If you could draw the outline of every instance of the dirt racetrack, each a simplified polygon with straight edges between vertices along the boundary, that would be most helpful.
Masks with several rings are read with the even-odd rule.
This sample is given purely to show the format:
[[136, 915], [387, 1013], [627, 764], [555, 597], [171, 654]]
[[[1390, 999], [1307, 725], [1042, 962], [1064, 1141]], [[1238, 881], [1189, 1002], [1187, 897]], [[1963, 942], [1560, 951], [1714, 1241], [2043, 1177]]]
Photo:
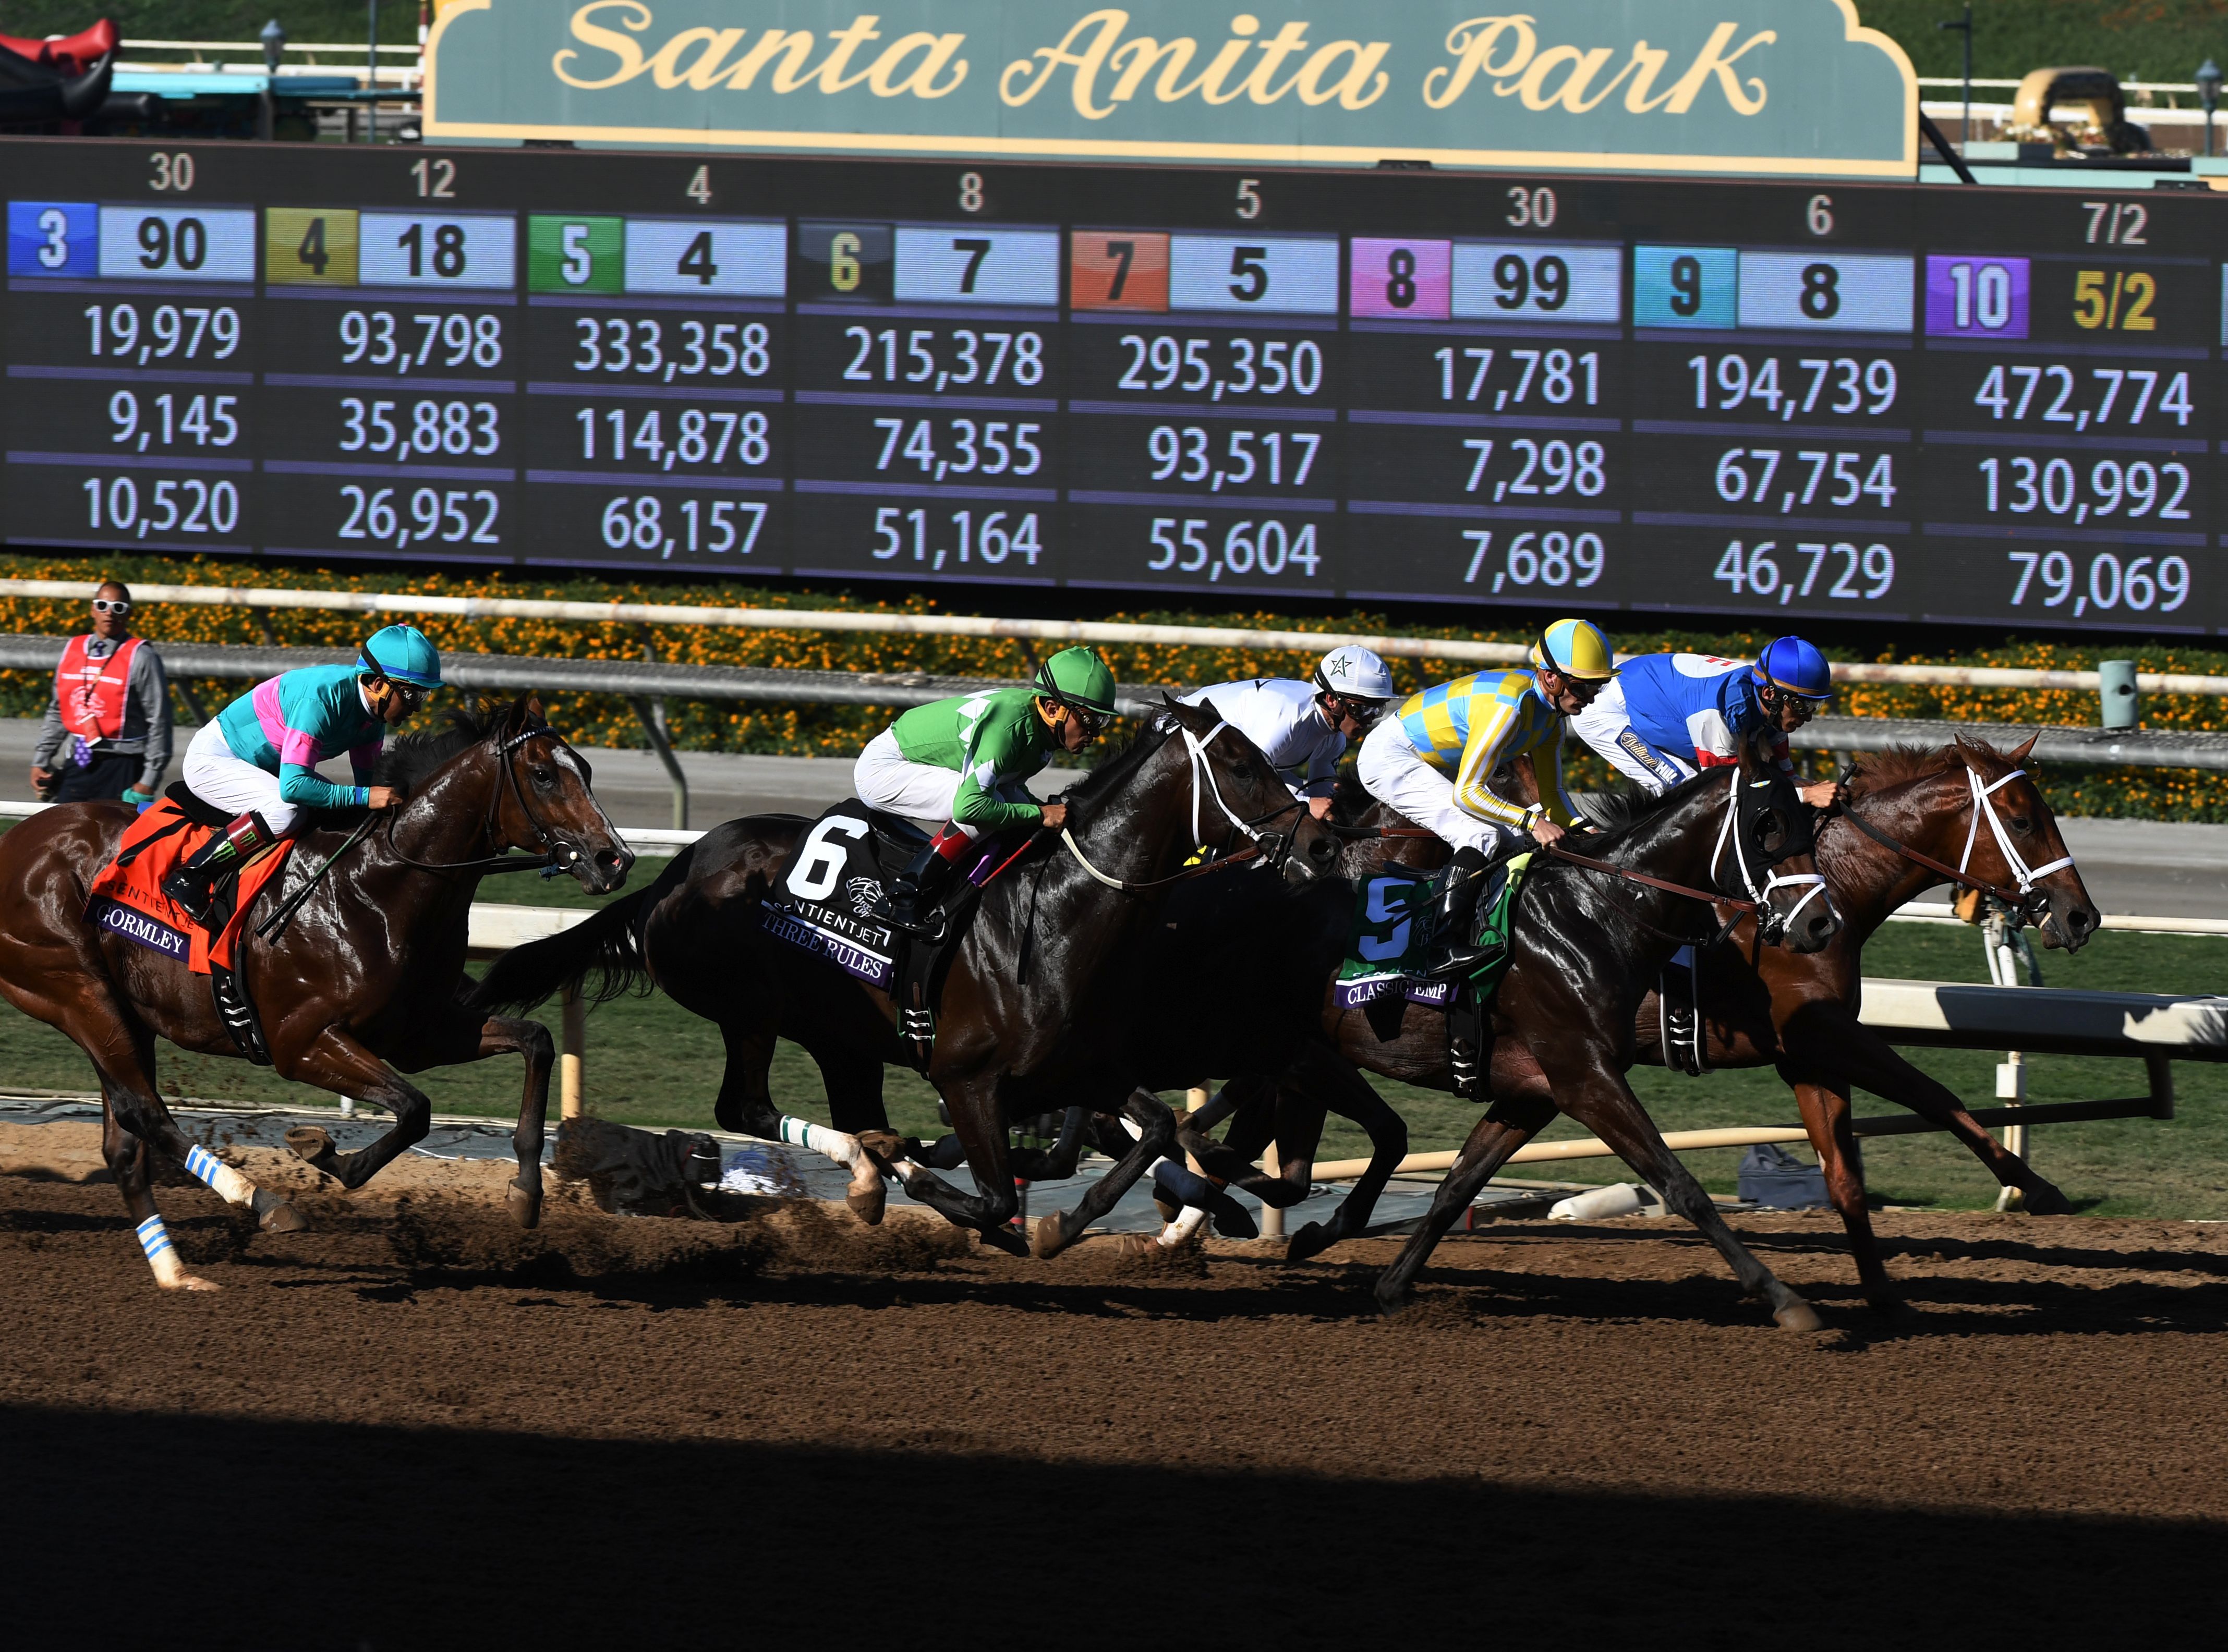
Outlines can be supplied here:
[[1829, 1218], [1743, 1219], [1759, 1253], [1828, 1315], [1824, 1335], [1778, 1332], [1684, 1226], [1636, 1220], [1588, 1228], [1514, 1224], [1449, 1242], [1410, 1314], [1386, 1322], [1367, 1310], [1365, 1284], [1393, 1245], [1364, 1242], [1297, 1269], [1239, 1245], [1154, 1264], [1117, 1258], [1098, 1239], [1051, 1265], [982, 1256], [925, 1221], [867, 1230], [809, 1205], [731, 1226], [617, 1220], [563, 1204], [530, 1236], [468, 1193], [316, 1205], [317, 1233], [259, 1236], [195, 1184], [161, 1190], [178, 1245], [221, 1294], [158, 1294], [107, 1186], [0, 1174], [0, 1459], [10, 1645], [315, 1649], [785, 1645], [1406, 1645], [2219, 1646], [2228, 1598], [2228, 1265], [2217, 1226], [1898, 1214], [1881, 1222], [1911, 1310], [1885, 1321], [1864, 1310]]

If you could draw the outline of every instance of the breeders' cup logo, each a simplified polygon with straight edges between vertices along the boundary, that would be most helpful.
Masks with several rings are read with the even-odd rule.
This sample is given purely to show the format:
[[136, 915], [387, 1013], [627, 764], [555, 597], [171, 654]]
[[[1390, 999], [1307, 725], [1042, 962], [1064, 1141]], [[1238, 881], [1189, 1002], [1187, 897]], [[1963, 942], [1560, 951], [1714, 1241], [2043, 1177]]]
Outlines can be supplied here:
[[862, 918], [871, 917], [876, 905], [882, 896], [882, 887], [878, 880], [862, 876], [848, 879], [845, 887], [855, 915]]

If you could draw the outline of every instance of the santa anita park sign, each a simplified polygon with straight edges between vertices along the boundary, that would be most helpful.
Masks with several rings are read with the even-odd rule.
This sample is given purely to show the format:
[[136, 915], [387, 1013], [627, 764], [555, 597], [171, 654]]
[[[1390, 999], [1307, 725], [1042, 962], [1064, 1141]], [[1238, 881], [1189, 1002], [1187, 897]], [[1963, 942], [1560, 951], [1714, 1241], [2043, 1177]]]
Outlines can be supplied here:
[[1917, 163], [1917, 88], [1910, 62], [1892, 40], [1861, 26], [1851, 0], [1559, 0], [1534, 12], [1482, 12], [1464, 0], [1316, 0], [1296, 11], [1232, 10], [1190, 0], [1149, 0], [1096, 10], [1057, 0], [896, 0], [877, 11], [833, 0], [447, 0], [429, 42], [425, 131], [429, 141], [544, 139], [809, 153], [1371, 166], [1392, 159], [1445, 166], [1911, 177]]

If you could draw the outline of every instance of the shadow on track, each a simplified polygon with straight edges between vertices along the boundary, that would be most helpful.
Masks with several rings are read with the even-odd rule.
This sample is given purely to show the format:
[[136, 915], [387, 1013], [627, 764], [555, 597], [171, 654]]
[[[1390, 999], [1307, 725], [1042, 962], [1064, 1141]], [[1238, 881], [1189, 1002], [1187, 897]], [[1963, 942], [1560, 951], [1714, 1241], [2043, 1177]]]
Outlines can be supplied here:
[[[852, 1639], [871, 1616], [914, 1645], [961, 1634], [971, 1603], [996, 1602], [1015, 1642], [1060, 1637], [1094, 1608], [1091, 1570], [1049, 1573], [1016, 1593], [1016, 1571], [1059, 1564], [1026, 1534], [1051, 1510], [1080, 1513], [1099, 1534], [1165, 1532], [1170, 1510], [1210, 1511], [1212, 1563], [1157, 1566], [1129, 1630], [1150, 1644], [1153, 1623], [1238, 1620], [1264, 1646], [1511, 1642], [1777, 1645], [1797, 1619], [1805, 1647], [2183, 1644], [2224, 1607], [2215, 1525], [1846, 1508], [1789, 1498], [1639, 1495], [1451, 1480], [1390, 1482], [1143, 1466], [1050, 1464], [997, 1453], [994, 1417], [982, 1438], [899, 1431], [877, 1450], [689, 1439], [605, 1441], [432, 1427], [408, 1429], [0, 1406], [0, 1455], [19, 1485], [41, 1487], [41, 1513], [10, 1536], [10, 1630], [26, 1646], [287, 1647], [293, 1652], [387, 1652], [442, 1645], [593, 1647]], [[137, 1546], [129, 1567], [90, 1533], [145, 1498], [149, 1465], [189, 1494], [163, 1543]], [[1840, 1575], [1888, 1585], [1871, 1604], [1757, 1585], [1756, 1571], [1795, 1566], [1802, 1555], [1832, 1555]], [[1002, 1510], [1005, 1541], [946, 1542], [953, 1508]], [[857, 1586], [877, 1573], [900, 1586], [869, 1606]], [[1482, 1562], [1508, 1585], [1484, 1604], [1476, 1591]], [[505, 1553], [523, 1514], [535, 1563]]]

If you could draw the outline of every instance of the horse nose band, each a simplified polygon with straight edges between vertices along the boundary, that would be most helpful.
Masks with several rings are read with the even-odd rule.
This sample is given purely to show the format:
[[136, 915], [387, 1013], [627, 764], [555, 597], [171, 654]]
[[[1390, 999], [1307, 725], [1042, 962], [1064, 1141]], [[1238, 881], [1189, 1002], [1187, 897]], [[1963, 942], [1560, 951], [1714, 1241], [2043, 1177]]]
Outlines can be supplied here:
[[[1756, 904], [1758, 923], [1768, 942], [1775, 943], [1786, 933], [1812, 900], [1823, 897], [1824, 916], [1830, 920], [1837, 919], [1822, 873], [1782, 874], [1775, 869], [1778, 861], [1805, 851], [1794, 845], [1766, 861], [1761, 887], [1748, 865], [1743, 833], [1738, 829], [1742, 783], [1737, 775], [1729, 790], [1728, 804], [1711, 861], [1712, 879], [1722, 885], [1720, 868], [1729, 842], [1747, 895]], [[1772, 903], [1773, 893], [1781, 887], [1804, 887], [1805, 893], [1783, 914]]]

